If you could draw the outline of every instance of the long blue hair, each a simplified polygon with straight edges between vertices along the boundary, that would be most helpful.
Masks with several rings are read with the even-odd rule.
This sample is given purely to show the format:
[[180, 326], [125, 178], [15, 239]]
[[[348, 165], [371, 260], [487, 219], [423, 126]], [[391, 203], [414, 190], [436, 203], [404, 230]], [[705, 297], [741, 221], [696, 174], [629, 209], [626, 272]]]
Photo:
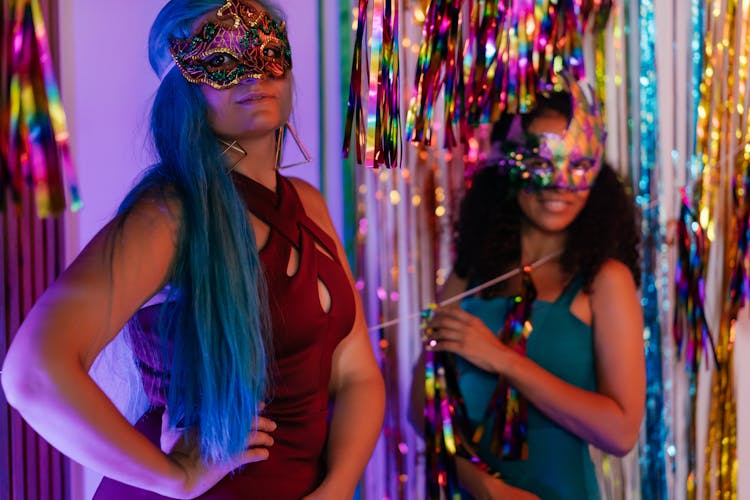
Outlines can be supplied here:
[[[208, 123], [206, 102], [198, 86], [187, 82], [176, 67], [170, 68], [169, 39], [189, 37], [196, 19], [219, 8], [224, 2], [217, 0], [171, 0], [158, 14], [149, 35], [149, 60], [157, 75], [164, 75], [154, 100], [151, 115], [152, 135], [159, 162], [149, 169], [120, 206], [122, 220], [144, 194], [156, 192], [179, 202], [179, 235], [176, 253], [169, 276], [169, 294], [161, 313], [159, 332], [169, 379], [167, 398], [171, 426], [196, 432], [202, 458], [208, 462], [224, 461], [244, 450], [261, 402], [267, 393], [267, 358], [270, 352], [270, 325], [265, 285], [253, 231], [245, 212], [245, 208], [228, 175], [219, 144]], [[259, 2], [274, 17], [281, 17], [278, 10]]]

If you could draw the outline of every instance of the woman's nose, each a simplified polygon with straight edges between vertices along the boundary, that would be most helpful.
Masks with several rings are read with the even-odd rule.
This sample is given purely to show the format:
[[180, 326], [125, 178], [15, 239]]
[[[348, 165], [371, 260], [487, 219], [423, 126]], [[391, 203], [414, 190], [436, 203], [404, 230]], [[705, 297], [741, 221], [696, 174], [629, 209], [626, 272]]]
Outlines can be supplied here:
[[260, 83], [260, 79], [250, 76], [246, 78], [241, 80], [240, 80], [239, 84], [244, 85], [256, 85], [259, 81]]

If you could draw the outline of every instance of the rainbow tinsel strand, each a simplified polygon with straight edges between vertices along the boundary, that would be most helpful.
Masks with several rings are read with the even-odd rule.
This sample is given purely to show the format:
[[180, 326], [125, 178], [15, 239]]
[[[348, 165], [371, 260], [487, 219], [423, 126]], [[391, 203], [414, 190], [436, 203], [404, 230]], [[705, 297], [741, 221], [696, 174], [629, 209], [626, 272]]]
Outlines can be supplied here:
[[[415, 79], [415, 87], [408, 116], [407, 135], [412, 142], [429, 145], [432, 139], [433, 119], [438, 96], [444, 90], [445, 148], [468, 143], [474, 129], [481, 124], [496, 120], [502, 112], [516, 113], [529, 111], [533, 107], [538, 89], [558, 84], [557, 74], [564, 69], [578, 79], [585, 75], [581, 35], [588, 29], [602, 30], [612, 7], [612, 1], [592, 0], [563, 0], [556, 2], [545, 0], [507, 0], [496, 2], [481, 0], [432, 0], [429, 5], [424, 26]], [[467, 10], [469, 22], [464, 22], [463, 17]], [[453, 135], [457, 125], [459, 138]]]
[[[349, 154], [352, 132], [355, 132], [356, 154], [357, 162], [375, 168], [382, 166], [389, 168], [399, 166], [401, 161], [401, 137], [399, 65], [399, 29], [398, 0], [373, 0], [369, 58], [365, 58], [362, 49], [366, 35], [368, 0], [360, 0], [350, 78], [350, 85], [345, 126], [343, 151], [345, 158]], [[367, 82], [367, 106], [364, 108], [362, 93], [365, 87]], [[368, 59], [370, 63], [369, 72], [366, 65]]]
[[10, 16], [5, 31], [11, 42], [3, 45], [2, 64], [7, 67], [8, 108], [2, 112], [0, 124], [0, 147], [7, 162], [0, 171], [0, 207], [5, 207], [4, 196], [8, 188], [15, 203], [20, 203], [24, 183], [30, 184], [35, 194], [37, 214], [40, 218], [58, 214], [66, 207], [65, 190], [66, 181], [70, 190], [71, 208], [76, 211], [81, 205], [75, 172], [70, 157], [65, 117], [54, 73], [47, 35], [38, 0], [18, 0], [10, 2]]
[[[678, 241], [680, 257], [677, 279], [679, 317], [683, 318], [680, 331], [675, 331], [678, 348], [684, 344], [687, 356], [685, 365], [690, 383], [691, 399], [689, 411], [688, 462], [686, 497], [690, 500], [698, 497], [701, 476], [704, 497], [737, 499], [737, 408], [734, 367], [735, 326], [738, 314], [748, 295], [747, 273], [748, 265], [748, 166], [750, 162], [750, 137], [746, 86], [750, 53], [750, 3], [731, 0], [721, 9], [714, 9], [705, 1], [705, 29], [701, 26], [700, 31], [704, 36], [701, 82], [699, 86], [698, 117], [695, 128], [695, 162], [697, 168], [692, 196], [683, 201], [692, 210], [681, 226], [681, 237]], [[712, 339], [715, 347], [715, 366], [709, 366], [711, 379], [710, 405], [703, 471], [697, 470], [697, 450], [695, 432], [695, 405], [692, 392], [704, 370], [698, 370], [701, 354], [707, 353]], [[691, 289], [698, 282], [699, 294]], [[702, 12], [694, 5], [693, 14]], [[705, 307], [710, 298], [712, 307]]]
[[660, 176], [660, 165], [657, 153], [660, 143], [659, 130], [658, 87], [659, 83], [656, 61], [656, 41], [654, 13], [655, 5], [653, 0], [639, 0], [636, 10], [628, 8], [631, 33], [637, 33], [639, 52], [633, 59], [633, 70], [638, 76], [638, 86], [633, 88], [633, 112], [637, 113], [633, 121], [634, 146], [631, 161], [638, 162], [630, 165], [634, 173], [636, 200], [643, 208], [642, 286], [641, 297], [644, 319], [644, 350], [646, 365], [646, 404], [644, 432], [640, 456], [641, 492], [644, 497], [656, 500], [667, 498], [665, 442], [667, 434], [664, 415], [664, 396], [662, 334], [663, 329], [656, 275], [660, 260], [660, 219], [658, 206], [652, 206], [652, 202], [662, 196], [663, 188]]
[[[473, 433], [472, 444], [478, 444], [488, 423], [493, 422], [493, 431], [491, 443], [491, 451], [502, 459], [515, 460], [523, 460], [528, 458], [527, 432], [527, 417], [528, 405], [526, 400], [503, 376], [494, 391], [481, 423]], [[536, 290], [531, 279], [530, 270], [523, 270], [522, 275], [522, 292], [513, 298], [513, 305], [507, 316], [500, 338], [503, 343], [523, 356], [526, 356], [526, 343], [532, 329], [530, 321], [532, 306], [536, 296]]]
[[[490, 451], [502, 459], [515, 460], [528, 458], [527, 431], [527, 403], [524, 397], [502, 377], [490, 399], [481, 424], [472, 430], [458, 384], [458, 376], [453, 355], [442, 352], [437, 352], [425, 348], [425, 435], [427, 459], [426, 490], [432, 498], [440, 498], [441, 494], [450, 499], [461, 499], [455, 462], [457, 455], [466, 458], [488, 474], [494, 474], [489, 466], [479, 457], [477, 446], [486, 428], [492, 425], [493, 432]], [[515, 297], [498, 338], [505, 344], [525, 357], [527, 339], [532, 330], [530, 322], [532, 306], [537, 293], [530, 276], [530, 269], [524, 268], [522, 272], [522, 291]], [[421, 325], [424, 334], [434, 308], [423, 311]], [[430, 345], [429, 335], [425, 334], [426, 347]]]
[[[406, 137], [416, 144], [431, 145], [435, 117], [443, 118], [444, 148], [470, 144], [477, 126], [497, 119], [501, 112], [526, 112], [533, 107], [537, 90], [558, 84], [557, 74], [564, 69], [580, 80], [585, 74], [581, 35], [588, 30], [600, 31], [604, 28], [613, 4], [613, 0], [504, 0], [497, 2], [482, 0], [431, 0], [426, 11], [415, 76], [407, 118]], [[343, 152], [348, 157], [352, 133], [355, 141], [357, 161], [368, 166], [399, 166], [401, 159], [401, 128], [399, 105], [403, 96], [399, 87], [399, 71], [398, 2], [393, 0], [372, 0], [371, 46], [368, 59], [363, 49], [367, 34], [369, 0], [359, 0], [354, 51], [351, 69]], [[444, 97], [441, 112], [436, 109], [442, 91]], [[366, 90], [368, 99], [362, 97]]]
[[705, 275], [707, 268], [706, 258], [708, 241], [704, 232], [691, 209], [686, 195], [683, 190], [683, 200], [677, 227], [677, 255], [675, 271], [675, 302], [673, 330], [673, 336], [677, 351], [677, 357], [684, 360], [688, 378], [687, 441], [688, 492], [695, 492], [695, 475], [697, 463], [696, 451], [697, 397], [699, 368], [701, 364], [701, 357], [705, 356], [707, 361], [710, 352], [715, 362], [714, 366], [718, 367], [713, 339], [708, 327], [705, 315]]

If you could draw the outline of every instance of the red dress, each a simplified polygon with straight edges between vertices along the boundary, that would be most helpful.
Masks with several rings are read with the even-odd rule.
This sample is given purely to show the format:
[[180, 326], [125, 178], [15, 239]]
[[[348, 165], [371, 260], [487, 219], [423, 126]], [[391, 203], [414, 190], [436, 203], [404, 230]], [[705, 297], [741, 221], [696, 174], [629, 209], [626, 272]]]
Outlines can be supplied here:
[[[274, 360], [271, 368], [272, 396], [263, 413], [278, 424], [268, 460], [247, 465], [231, 474], [199, 498], [212, 499], [298, 499], [314, 490], [321, 483], [326, 471], [324, 448], [326, 444], [329, 400], [328, 391], [333, 350], [352, 328], [355, 314], [354, 292], [339, 259], [334, 241], [307, 216], [297, 192], [290, 181], [277, 174], [277, 193], [247, 177], [233, 172], [232, 178], [249, 211], [271, 227], [269, 238], [259, 255], [266, 276], [273, 333]], [[133, 347], [151, 408], [136, 424], [136, 428], [158, 446], [164, 401], [164, 377], [159, 358], [157, 326], [160, 304], [139, 310], [132, 321], [138, 340]], [[94, 498], [98, 500], [111, 499], [160, 499], [165, 497], [104, 478]], [[326, 313], [319, 301], [318, 279], [323, 282], [331, 297], [331, 308]], [[287, 268], [293, 246], [299, 253], [299, 269], [292, 277], [287, 276]]]

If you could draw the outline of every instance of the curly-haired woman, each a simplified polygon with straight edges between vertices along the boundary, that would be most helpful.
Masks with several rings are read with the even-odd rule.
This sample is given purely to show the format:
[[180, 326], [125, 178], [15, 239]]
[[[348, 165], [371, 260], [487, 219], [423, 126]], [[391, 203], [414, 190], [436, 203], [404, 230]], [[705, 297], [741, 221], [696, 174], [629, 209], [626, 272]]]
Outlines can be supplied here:
[[[476, 498], [594, 499], [600, 497], [588, 449], [589, 443], [616, 456], [627, 453], [637, 440], [645, 402], [645, 367], [642, 343], [642, 315], [637, 291], [640, 275], [635, 206], [615, 172], [602, 162], [604, 132], [598, 110], [584, 95], [579, 83], [565, 76], [566, 91], [540, 95], [532, 114], [505, 117], [494, 128], [499, 164], [477, 172], [463, 202], [457, 227], [455, 267], [441, 294], [444, 299], [511, 270], [526, 267], [509, 280], [464, 300], [460, 307], [438, 308], [430, 324], [434, 349], [456, 353], [455, 366], [465, 422], [474, 451], [456, 459], [460, 485]], [[524, 294], [513, 297], [525, 284], [537, 292], [523, 333], [511, 347], [499, 340], [510, 326], [509, 315]], [[498, 430], [495, 421], [505, 419]], [[542, 258], [543, 264], [529, 267]]]

